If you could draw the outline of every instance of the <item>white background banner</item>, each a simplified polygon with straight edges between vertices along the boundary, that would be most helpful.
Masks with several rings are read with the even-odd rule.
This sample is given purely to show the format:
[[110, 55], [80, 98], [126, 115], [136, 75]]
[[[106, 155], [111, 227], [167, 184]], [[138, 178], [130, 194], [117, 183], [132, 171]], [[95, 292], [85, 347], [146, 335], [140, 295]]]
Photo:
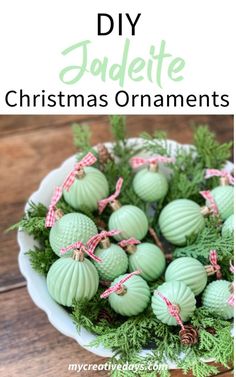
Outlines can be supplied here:
[[[233, 86], [235, 66], [233, 33], [234, 19], [234, 1], [191, 1], [187, 0], [175, 1], [156, 1], [122, 0], [115, 2], [110, 0], [96, 1], [55, 1], [9, 0], [0, 3], [0, 30], [1, 48], [0, 71], [0, 114], [80, 114], [84, 113], [97, 114], [110, 114], [114, 113], [135, 114], [149, 113], [154, 114], [188, 114], [192, 113], [225, 114], [233, 113], [233, 105], [235, 101]], [[105, 36], [98, 36], [98, 13], [107, 13], [114, 19], [114, 27], [112, 32]], [[72, 80], [81, 72], [83, 64], [86, 69], [81, 78], [72, 84], [63, 83], [59, 75], [67, 66], [75, 66], [65, 77], [67, 81]], [[123, 60], [122, 83], [109, 77], [109, 72], [114, 64], [118, 65], [114, 71], [114, 76], [119, 70]], [[63, 56], [62, 52], [70, 47], [86, 40], [90, 41], [86, 46], [87, 61], [85, 65], [85, 51], [81, 46]], [[179, 97], [174, 107], [172, 98], [169, 108], [166, 98], [167, 94], [183, 95], [183, 107]], [[134, 20], [139, 12], [141, 15], [135, 27], [135, 35], [131, 36], [131, 28], [126, 13]], [[177, 81], [171, 79], [168, 70], [172, 61], [177, 58], [182, 58], [176, 61], [176, 72], [172, 72], [172, 77], [181, 79]], [[129, 76], [129, 71], [136, 66], [132, 62], [138, 58], [136, 67], [144, 68], [132, 76], [140, 81], [134, 81]], [[69, 107], [67, 95], [80, 96], [76, 106], [72, 99]], [[104, 17], [102, 23], [103, 30], [107, 30], [110, 25], [109, 19]], [[209, 96], [208, 107], [206, 97], [203, 97], [202, 106], [198, 107], [200, 94]], [[187, 105], [185, 98], [192, 95], [197, 98], [196, 103], [193, 96]], [[124, 91], [120, 95], [118, 104], [115, 99], [118, 91]], [[102, 73], [95, 75], [90, 72], [94, 69], [95, 74], [101, 67]], [[229, 105], [220, 98], [226, 94]], [[181, 68], [182, 59], [186, 65], [178, 72], [177, 67]], [[141, 95], [147, 95], [144, 101], [142, 106]], [[129, 46], [126, 51], [124, 60], [124, 45]], [[122, 13], [122, 24], [117, 23]], [[118, 32], [119, 26], [122, 27], [122, 36]], [[158, 98], [158, 106], [153, 103]], [[161, 95], [164, 101], [161, 105]]]

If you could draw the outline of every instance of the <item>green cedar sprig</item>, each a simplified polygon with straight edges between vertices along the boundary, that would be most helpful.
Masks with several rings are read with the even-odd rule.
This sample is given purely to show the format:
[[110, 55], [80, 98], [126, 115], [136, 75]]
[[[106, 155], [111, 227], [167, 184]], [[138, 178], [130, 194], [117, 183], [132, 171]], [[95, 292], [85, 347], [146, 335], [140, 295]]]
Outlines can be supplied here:
[[46, 276], [51, 266], [59, 257], [54, 253], [49, 244], [42, 247], [37, 247], [37, 246], [32, 250], [30, 250], [25, 254], [29, 256], [29, 258], [32, 268], [40, 274]]

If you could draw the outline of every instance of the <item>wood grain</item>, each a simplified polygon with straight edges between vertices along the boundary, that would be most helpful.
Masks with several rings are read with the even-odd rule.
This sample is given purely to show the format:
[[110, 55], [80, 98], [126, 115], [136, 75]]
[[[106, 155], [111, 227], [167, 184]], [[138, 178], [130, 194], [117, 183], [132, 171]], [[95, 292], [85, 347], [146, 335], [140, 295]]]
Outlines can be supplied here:
[[[17, 260], [18, 250], [15, 232], [5, 233], [4, 230], [17, 221], [22, 215], [25, 202], [31, 193], [36, 190], [43, 177], [53, 169], [59, 166], [64, 159], [76, 152], [73, 146], [70, 124], [74, 122], [87, 123], [91, 125], [93, 133], [92, 140], [93, 144], [110, 140], [112, 136], [109, 127], [108, 117], [84, 115], [61, 116], [0, 116], [0, 156], [1, 170], [0, 193], [0, 226], [2, 230], [0, 234], [1, 250], [0, 279], [0, 298], [3, 311], [1, 318], [1, 355], [2, 361], [0, 370], [4, 376], [56, 376], [62, 376], [73, 373], [66, 370], [69, 360], [74, 359], [92, 362], [96, 362], [100, 359], [82, 349], [72, 340], [59, 334], [49, 323], [44, 313], [34, 306], [27, 294], [24, 279], [19, 272]], [[168, 133], [168, 137], [183, 143], [191, 143], [193, 133], [192, 124], [209, 124], [211, 130], [215, 132], [221, 142], [233, 140], [233, 116], [210, 116], [206, 115], [198, 116], [127, 116], [127, 127], [129, 136], [138, 136], [142, 131], [153, 132], [157, 130], [164, 130]], [[80, 375], [92, 376], [96, 374], [91, 371]], [[176, 372], [172, 375], [180, 376], [182, 372]], [[99, 376], [108, 375], [100, 371]], [[230, 375], [227, 371], [225, 376]]]

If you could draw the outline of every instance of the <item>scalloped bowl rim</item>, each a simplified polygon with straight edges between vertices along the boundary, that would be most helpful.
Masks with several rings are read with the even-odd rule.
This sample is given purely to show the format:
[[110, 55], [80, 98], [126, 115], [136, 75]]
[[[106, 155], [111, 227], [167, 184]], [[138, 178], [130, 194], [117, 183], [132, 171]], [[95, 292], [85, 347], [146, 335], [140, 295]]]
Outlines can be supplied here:
[[[78, 330], [69, 313], [52, 299], [47, 290], [46, 281], [45, 277], [41, 276], [33, 269], [25, 252], [37, 245], [37, 243], [32, 236], [27, 235], [24, 231], [19, 230], [17, 234], [17, 239], [20, 249], [18, 260], [20, 270], [22, 274], [26, 279], [28, 292], [34, 303], [42, 310], [46, 313], [49, 321], [55, 328], [63, 334], [74, 339], [81, 346], [87, 350], [101, 357], [109, 357], [113, 356], [112, 350], [99, 346], [93, 347], [89, 346], [90, 342], [97, 338], [95, 335], [82, 328]], [[39, 186], [38, 190], [33, 193], [29, 198], [25, 206], [25, 212], [29, 207], [29, 202], [33, 201], [36, 203], [40, 202], [48, 206], [55, 187], [59, 185], [72, 168], [75, 161], [76, 154], [65, 160], [59, 167], [53, 170], [43, 178]], [[168, 146], [174, 155], [175, 148], [182, 147], [188, 149], [193, 146], [186, 144], [181, 144], [169, 139], [167, 141]], [[141, 138], [130, 138], [127, 142], [131, 145], [141, 145]], [[176, 364], [168, 360], [164, 360], [168, 365], [169, 369], [177, 369]], [[233, 167], [232, 162], [227, 162], [225, 169], [231, 171]], [[152, 352], [150, 350], [143, 350], [140, 354], [144, 356]], [[113, 144], [111, 141], [104, 144], [111, 150]], [[181, 359], [184, 355], [180, 353], [179, 358]], [[209, 362], [214, 361], [213, 359], [208, 359]]]

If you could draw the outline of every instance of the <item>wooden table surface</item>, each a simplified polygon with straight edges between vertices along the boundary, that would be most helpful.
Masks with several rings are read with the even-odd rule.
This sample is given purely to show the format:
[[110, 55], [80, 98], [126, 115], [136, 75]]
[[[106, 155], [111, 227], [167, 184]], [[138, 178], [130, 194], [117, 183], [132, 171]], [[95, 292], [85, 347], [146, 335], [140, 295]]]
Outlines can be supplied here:
[[[108, 118], [104, 116], [80, 116], [0, 116], [0, 154], [1, 170], [0, 193], [1, 256], [0, 271], [0, 305], [1, 309], [0, 324], [0, 372], [3, 377], [28, 376], [35, 376], [58, 377], [72, 375], [76, 372], [68, 371], [68, 363], [102, 363], [106, 360], [96, 356], [83, 349], [73, 340], [60, 334], [49, 322], [44, 312], [35, 306], [27, 292], [26, 283], [19, 271], [17, 262], [18, 248], [15, 232], [4, 234], [4, 230], [17, 221], [22, 215], [24, 204], [31, 193], [36, 190], [43, 177], [53, 169], [60, 165], [62, 161], [75, 152], [70, 125], [75, 121], [91, 124], [93, 133], [92, 140], [94, 144], [112, 139], [108, 126]], [[161, 129], [168, 132], [169, 137], [183, 143], [191, 143], [192, 137], [192, 124], [208, 124], [221, 142], [233, 140], [233, 118], [228, 116], [127, 116], [128, 136], [138, 136], [141, 131], [151, 132], [157, 129]], [[107, 372], [83, 371], [80, 376], [107, 376]], [[232, 372], [221, 369], [222, 376], [230, 376]], [[181, 371], [173, 371], [172, 376], [182, 376]]]

